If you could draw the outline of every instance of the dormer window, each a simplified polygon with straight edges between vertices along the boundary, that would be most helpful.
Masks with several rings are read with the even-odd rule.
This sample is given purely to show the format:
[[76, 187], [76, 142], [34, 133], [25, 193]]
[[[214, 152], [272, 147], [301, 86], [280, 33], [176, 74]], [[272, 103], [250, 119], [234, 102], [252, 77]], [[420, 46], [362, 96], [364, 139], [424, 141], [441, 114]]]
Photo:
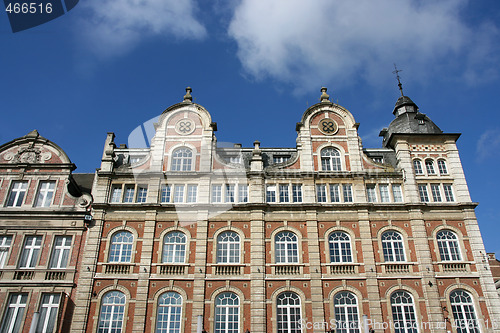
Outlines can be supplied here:
[[273, 155], [273, 163], [275, 164], [279, 163], [283, 163], [290, 159], [291, 156], [289, 155]]
[[193, 155], [192, 150], [186, 147], [182, 147], [175, 150], [174, 150], [172, 154], [171, 171], [191, 171], [192, 169], [192, 159]]
[[321, 162], [322, 170], [325, 171], [339, 171], [343, 168], [341, 168], [341, 163], [340, 152], [336, 149], [332, 147], [328, 147], [321, 150]]

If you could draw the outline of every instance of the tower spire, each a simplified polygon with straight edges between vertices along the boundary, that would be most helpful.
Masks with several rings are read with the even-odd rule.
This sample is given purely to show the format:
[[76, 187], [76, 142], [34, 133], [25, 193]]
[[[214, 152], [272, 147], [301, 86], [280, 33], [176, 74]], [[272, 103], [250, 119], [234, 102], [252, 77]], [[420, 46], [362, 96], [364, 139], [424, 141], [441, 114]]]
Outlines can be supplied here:
[[399, 71], [400, 72], [402, 72], [402, 70], [398, 70], [396, 66], [396, 64], [394, 64], [394, 66], [395, 70], [391, 73], [396, 74], [396, 77], [398, 81], [398, 86], [401, 93], [401, 96], [404, 96], [403, 91], [402, 85], [400, 81]]

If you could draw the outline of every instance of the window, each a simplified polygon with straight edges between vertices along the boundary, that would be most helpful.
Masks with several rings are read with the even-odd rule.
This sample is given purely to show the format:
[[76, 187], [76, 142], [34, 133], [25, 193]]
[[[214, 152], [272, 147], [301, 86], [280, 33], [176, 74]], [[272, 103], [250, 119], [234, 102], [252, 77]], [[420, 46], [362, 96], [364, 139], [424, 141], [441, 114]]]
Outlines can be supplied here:
[[173, 231], [168, 233], [164, 237], [163, 244], [163, 248], [162, 263], [185, 263], [186, 245], [186, 237], [184, 233], [177, 231]]
[[389, 189], [388, 185], [386, 184], [382, 184], [384, 185], [379, 185], [379, 190], [380, 194], [381, 202], [390, 202]]
[[174, 193], [173, 202], [176, 203], [183, 203], [184, 201], [184, 190], [185, 186], [183, 185], [174, 185]]
[[122, 185], [113, 185], [112, 188], [110, 203], [117, 203], [121, 202], [122, 198]]
[[190, 203], [195, 203], [197, 200], [197, 185], [188, 185], [187, 188], [187, 202]]
[[10, 295], [9, 299], [2, 322], [0, 331], [8, 333], [16, 333], [20, 332], [21, 327], [24, 321], [23, 318], [24, 313], [28, 296], [28, 294], [22, 293], [15, 293]]
[[147, 194], [147, 187], [143, 186], [139, 186], [137, 192], [137, 197], [136, 202], [141, 203], [142, 203], [146, 202]]
[[293, 202], [302, 202], [302, 185], [298, 184], [294, 184], [293, 186], [292, 184], [292, 190]]
[[119, 231], [114, 234], [111, 239], [110, 251], [109, 258], [109, 262], [114, 263], [127, 263], [131, 262], [132, 251], [132, 247], [134, 238], [130, 232], [126, 231]]
[[62, 269], [66, 268], [68, 264], [68, 260], [71, 248], [72, 236], [56, 236], [55, 239], [53, 249], [49, 266], [52, 269]]
[[418, 333], [415, 311], [414, 305], [412, 297], [408, 292], [404, 291], [395, 291], [391, 296], [391, 306], [395, 333]]
[[0, 236], [0, 269], [1, 267], [2, 269], [7, 261], [8, 254], [11, 244], [12, 240], [12, 236]]
[[235, 164], [241, 164], [242, 160], [241, 155], [236, 155], [234, 156], [229, 156], [229, 162]]
[[124, 196], [123, 201], [125, 203], [131, 203], [134, 201], [135, 187], [136, 186], [130, 185], [126, 185], [125, 188]]
[[19, 268], [34, 268], [37, 263], [42, 241], [42, 236], [27, 236], [25, 240], [19, 264]]
[[344, 202], [353, 202], [352, 189], [352, 185], [350, 184], [344, 184], [342, 185]]
[[428, 175], [434, 175], [435, 173], [434, 165], [433, 160], [427, 159], [425, 162], [426, 170]]
[[297, 236], [292, 232], [287, 231], [283, 231], [278, 233], [275, 237], [275, 256], [277, 264], [282, 263], [298, 263], [298, 243]]
[[289, 198], [289, 186], [287, 185], [279, 185], [279, 194], [280, 202], [284, 202], [286, 203], [290, 201]]
[[431, 189], [432, 197], [434, 202], [440, 202], [442, 201], [441, 197], [440, 184], [432, 184], [430, 185]]
[[231, 292], [224, 292], [217, 296], [215, 303], [215, 333], [236, 333], [240, 332], [239, 323], [239, 299], [237, 295]]
[[327, 202], [326, 184], [322, 184], [316, 186], [317, 191], [317, 201], [320, 202]]
[[129, 162], [131, 165], [134, 164], [138, 163], [144, 156], [130, 156], [129, 158]]
[[461, 260], [460, 250], [459, 248], [457, 235], [453, 232], [449, 230], [441, 230], [436, 235], [440, 256], [442, 261], [457, 261]]
[[471, 295], [467, 292], [463, 290], [454, 290], [450, 295], [450, 301], [452, 309], [454, 320], [453, 326], [456, 327], [457, 333], [479, 333], [480, 331], [477, 318], [475, 313], [473, 301]]
[[277, 333], [302, 333], [301, 316], [301, 306], [300, 297], [296, 293], [292, 292], [284, 292], [279, 294], [277, 298]]
[[349, 235], [344, 232], [338, 231], [330, 234], [329, 238], [330, 258], [331, 263], [343, 263], [352, 262], [352, 255], [350, 239]]
[[158, 309], [157, 314], [156, 333], [181, 333], [182, 305], [182, 296], [175, 292], [166, 292], [161, 295], [158, 300]]
[[330, 187], [330, 196], [331, 202], [340, 202], [340, 192], [339, 185], [337, 184], [331, 184]]
[[107, 293], [106, 293], [102, 299], [98, 327], [98, 333], [121, 333], [123, 324], [125, 308], [126, 298], [122, 292], [118, 291], [112, 291]]
[[275, 164], [279, 163], [283, 163], [289, 160], [291, 156], [289, 155], [273, 155], [273, 163]]
[[341, 160], [339, 151], [337, 149], [330, 147], [321, 150], [321, 162], [322, 170], [325, 171], [340, 171], [341, 169]]
[[413, 160], [413, 165], [415, 174], [418, 175], [423, 175], [423, 171], [421, 161], [416, 159], [417, 160]]
[[26, 192], [28, 184], [28, 182], [26, 181], [13, 181], [12, 184], [10, 192], [6, 206], [9, 207], [19, 207], [22, 205]]
[[216, 185], [212, 185], [211, 200], [212, 203], [220, 203], [224, 202], [229, 203], [236, 203], [234, 202], [244, 203], [248, 202], [248, 184], [224, 184]]
[[394, 202], [399, 203], [399, 202], [403, 202], [403, 199], [401, 185], [399, 184], [393, 184], [392, 187], [393, 196]]
[[427, 185], [423, 184], [419, 184], [418, 186], [419, 194], [421, 202], [429, 202], [429, 198], [427, 189]]
[[276, 187], [275, 185], [271, 186], [269, 185], [267, 186], [266, 187], [266, 202], [267, 202], [271, 203], [276, 202]]
[[226, 184], [225, 189], [226, 187], [225, 198], [225, 202], [235, 202], [235, 185], [233, 184]]
[[353, 293], [345, 291], [335, 294], [334, 301], [335, 321], [337, 328], [335, 332], [342, 333], [360, 333], [360, 327], [358, 310], [357, 299]]
[[183, 148], [178, 148], [174, 150], [172, 154], [171, 171], [191, 171], [192, 169], [192, 159], [193, 155], [192, 150], [186, 147], [181, 147]]
[[446, 201], [448, 202], [452, 202], [455, 201], [454, 198], [452, 187], [452, 185], [450, 184], [443, 184], [443, 187]]
[[217, 263], [227, 264], [240, 263], [240, 237], [236, 232], [228, 231], [222, 233], [218, 235], [217, 240]]
[[56, 326], [57, 315], [59, 306], [60, 298], [61, 294], [43, 294], [40, 306], [39, 313], [39, 317], [35, 333], [53, 333]]
[[161, 186], [160, 197], [161, 203], [169, 203], [171, 200], [171, 186], [166, 184]]
[[39, 187], [37, 195], [35, 202], [35, 207], [48, 207], [51, 205], [55, 189], [56, 182], [54, 181], [41, 181], [39, 185]]
[[447, 165], [446, 167], [446, 162], [443, 160], [438, 160], [437, 162], [438, 168], [440, 175], [446, 175], [448, 174]]
[[374, 185], [366, 185], [366, 189], [367, 197], [368, 202], [375, 202], [377, 201], [376, 194], [376, 186]]
[[239, 184], [238, 187], [238, 201], [242, 203], [244, 203], [248, 202], [248, 185], [246, 184]]
[[405, 261], [405, 256], [404, 252], [403, 239], [401, 235], [398, 232], [390, 230], [392, 231], [387, 231], [382, 234], [381, 238], [384, 257], [384, 262], [400, 262]]
[[214, 203], [218, 203], [222, 202], [222, 185], [212, 185], [212, 202]]

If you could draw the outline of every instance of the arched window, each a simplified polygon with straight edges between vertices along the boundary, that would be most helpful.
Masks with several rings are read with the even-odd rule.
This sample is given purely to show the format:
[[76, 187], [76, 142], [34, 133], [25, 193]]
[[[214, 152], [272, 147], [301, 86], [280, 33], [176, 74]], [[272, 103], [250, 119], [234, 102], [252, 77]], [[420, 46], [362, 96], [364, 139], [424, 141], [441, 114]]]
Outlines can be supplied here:
[[168, 233], [164, 237], [163, 244], [163, 248], [162, 263], [185, 263], [186, 245], [186, 237], [184, 233], [177, 231], [173, 231]]
[[217, 296], [215, 303], [215, 322], [214, 320], [215, 328], [215, 333], [236, 333], [240, 332], [239, 327], [239, 297], [235, 293], [229, 292], [224, 292]]
[[360, 333], [360, 328], [357, 299], [354, 294], [346, 291], [343, 291], [335, 294], [334, 301], [335, 321], [337, 328], [335, 332], [342, 333]]
[[381, 237], [384, 259], [385, 262], [400, 262], [405, 261], [405, 258], [403, 242], [403, 238], [400, 233], [395, 231], [391, 230], [383, 233]]
[[125, 309], [126, 297], [122, 292], [118, 291], [110, 291], [104, 295], [102, 299], [99, 319], [98, 328], [98, 333], [121, 333], [122, 331], [123, 322]]
[[283, 231], [276, 234], [275, 239], [275, 253], [276, 263], [298, 263], [298, 243], [297, 236], [292, 232], [287, 231]]
[[192, 150], [186, 147], [182, 147], [174, 150], [172, 153], [171, 171], [191, 171], [192, 169], [192, 157], [193, 155]]
[[292, 292], [284, 292], [279, 294], [277, 298], [277, 333], [302, 333], [301, 324], [301, 306], [300, 297], [296, 293]]
[[457, 261], [461, 260], [460, 250], [459, 248], [457, 235], [453, 232], [449, 230], [441, 230], [436, 235], [440, 256], [442, 261]]
[[414, 171], [416, 175], [422, 175], [423, 173], [422, 165], [420, 160], [416, 159], [412, 161], [414, 162], [413, 163]]
[[395, 331], [395, 333], [418, 333], [417, 324], [416, 318], [415, 309], [412, 296], [406, 291], [399, 290], [393, 293], [390, 298], [392, 311], [393, 320]]
[[156, 325], [156, 333], [181, 333], [182, 305], [182, 296], [176, 292], [166, 292], [161, 295], [158, 300], [157, 320]]
[[341, 169], [341, 162], [340, 153], [337, 149], [330, 147], [321, 150], [321, 160], [322, 170], [325, 171], [340, 171]]
[[217, 240], [217, 263], [227, 263], [225, 264], [234, 263], [240, 263], [240, 239], [239, 235], [235, 232], [231, 231], [227, 231], [222, 233], [218, 235]]
[[352, 262], [352, 254], [350, 238], [348, 234], [340, 231], [337, 231], [330, 234], [329, 239], [330, 256], [330, 260], [333, 264], [333, 262], [339, 263]]
[[445, 160], [437, 160], [438, 168], [440, 175], [447, 175], [448, 173], [448, 172]]
[[457, 330], [457, 333], [479, 333], [480, 331], [478, 324], [477, 318], [475, 312], [473, 302], [471, 295], [467, 292], [463, 290], [454, 290], [450, 295], [450, 301], [452, 309], [453, 316], [455, 322], [453, 323]]
[[119, 231], [112, 236], [111, 241], [110, 251], [109, 258], [109, 262], [115, 262], [126, 263], [131, 262], [132, 251], [132, 247], [134, 238], [131, 232], [125, 231]]
[[425, 162], [426, 170], [428, 175], [433, 175], [435, 174], [435, 170], [433, 160], [429, 159], [428, 158]]

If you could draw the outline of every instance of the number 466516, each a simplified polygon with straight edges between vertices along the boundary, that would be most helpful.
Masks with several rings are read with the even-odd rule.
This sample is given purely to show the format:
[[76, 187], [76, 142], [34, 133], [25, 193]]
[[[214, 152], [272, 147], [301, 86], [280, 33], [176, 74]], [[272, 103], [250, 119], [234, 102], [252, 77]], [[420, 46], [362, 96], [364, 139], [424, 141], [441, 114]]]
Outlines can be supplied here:
[[6, 12], [11, 13], [17, 14], [21, 13], [26, 14], [33, 14], [37, 13], [41, 14], [45, 13], [49, 14], [52, 13], [52, 3], [49, 2], [44, 5], [45, 4], [29, 3], [9, 3], [6, 8]]

